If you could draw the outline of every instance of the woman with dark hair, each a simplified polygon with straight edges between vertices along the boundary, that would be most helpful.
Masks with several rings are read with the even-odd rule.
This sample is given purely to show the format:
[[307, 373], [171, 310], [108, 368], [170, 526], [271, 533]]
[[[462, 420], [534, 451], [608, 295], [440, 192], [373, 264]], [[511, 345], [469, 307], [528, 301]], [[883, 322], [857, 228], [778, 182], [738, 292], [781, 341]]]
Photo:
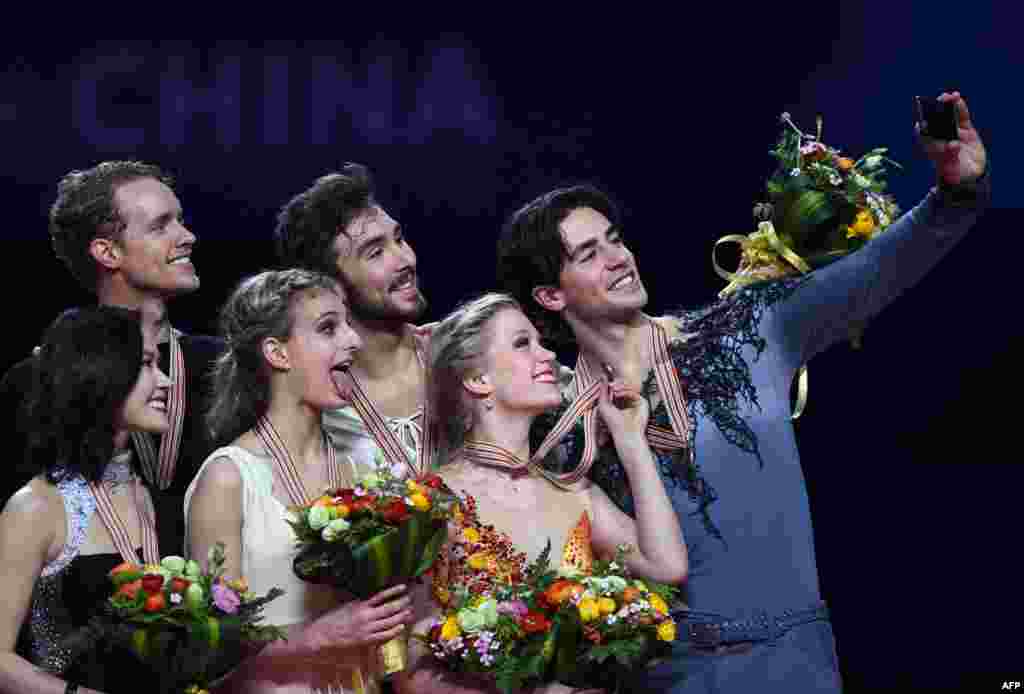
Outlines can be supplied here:
[[60, 640], [85, 623], [112, 591], [106, 574], [121, 562], [159, 561], [153, 505], [128, 446], [131, 432], [163, 433], [168, 427], [166, 407], [169, 382], [157, 365], [155, 328], [142, 329], [139, 312], [107, 306], [66, 311], [48, 328], [35, 360], [33, 388], [27, 403], [29, 458], [40, 473], [10, 498], [0, 518], [0, 585], [6, 598], [0, 604], [0, 626], [4, 640], [0, 655], [0, 692], [41, 694], [101, 691], [111, 693], [137, 690], [143, 671], [129, 654], [92, 653], [72, 663]]
[[202, 558], [217, 541], [225, 543], [227, 574], [245, 577], [251, 589], [260, 594], [277, 585], [287, 593], [266, 607], [267, 622], [288, 627], [288, 642], [275, 642], [245, 662], [225, 684], [226, 689], [248, 693], [373, 692], [378, 687], [373, 677], [375, 646], [397, 636], [413, 617], [403, 585], [388, 589], [364, 601], [348, 600], [332, 587], [303, 582], [294, 575], [295, 537], [288, 521], [294, 517], [289, 508], [309, 502], [325, 488], [353, 485], [352, 461], [338, 461], [321, 425], [321, 411], [348, 405], [352, 383], [346, 373], [362, 341], [349, 325], [344, 292], [334, 280], [315, 272], [293, 269], [261, 273], [242, 282], [222, 308], [221, 327], [228, 348], [218, 361], [215, 373], [215, 401], [207, 418], [215, 441], [223, 445], [209, 456], [185, 496], [187, 543], [191, 556]]
[[[462, 306], [436, 326], [431, 336], [428, 387], [429, 409], [440, 430], [440, 474], [447, 486], [462, 497], [465, 518], [471, 516], [488, 532], [479, 534], [483, 543], [493, 530], [499, 533], [493, 548], [481, 551], [499, 558], [499, 572], [521, 573], [526, 563], [536, 560], [550, 540], [552, 558], [564, 568], [586, 570], [594, 556], [611, 558], [621, 544], [632, 547], [625, 559], [632, 574], [671, 584], [683, 583], [687, 572], [687, 551], [670, 502], [660, 482], [653, 457], [644, 437], [648, 413], [645, 399], [615, 379], [604, 384], [596, 407], [626, 465], [631, 483], [643, 500], [635, 521], [620, 511], [600, 489], [584, 480], [571, 487], [553, 483], [531, 459], [530, 428], [535, 418], [561, 405], [555, 355], [541, 345], [537, 331], [514, 299], [504, 294], [487, 294]], [[479, 684], [452, 680], [422, 656], [414, 669], [396, 684], [400, 692], [480, 692]], [[443, 553], [434, 575], [434, 597], [442, 604], [451, 585], [459, 582], [464, 563]], [[539, 688], [546, 693], [571, 691], [558, 683]], [[426, 596], [420, 596], [418, 607], [426, 605]]]

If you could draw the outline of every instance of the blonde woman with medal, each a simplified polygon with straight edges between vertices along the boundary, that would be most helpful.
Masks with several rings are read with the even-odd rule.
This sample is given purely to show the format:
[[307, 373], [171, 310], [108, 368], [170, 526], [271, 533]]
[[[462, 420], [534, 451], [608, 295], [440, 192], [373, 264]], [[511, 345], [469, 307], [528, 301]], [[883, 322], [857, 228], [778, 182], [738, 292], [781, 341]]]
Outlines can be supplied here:
[[[636, 386], [611, 377], [590, 390], [578, 404], [577, 413], [593, 411], [600, 416], [627, 467], [631, 483], [645, 502], [635, 521], [617, 509], [601, 490], [587, 482], [584, 469], [558, 476], [545, 472], [539, 462], [561, 436], [556, 433], [531, 452], [529, 432], [534, 419], [562, 403], [554, 354], [542, 346], [538, 333], [515, 300], [503, 294], [487, 294], [462, 306], [434, 327], [430, 347], [429, 409], [438, 427], [440, 475], [484, 526], [491, 526], [527, 562], [537, 558], [550, 540], [553, 567], [584, 569], [594, 556], [612, 556], [621, 544], [632, 548], [625, 558], [633, 575], [680, 585], [687, 577], [687, 553], [670, 501], [657, 475], [653, 456], [644, 437], [649, 409]], [[461, 680], [443, 671], [421, 652], [409, 671], [395, 680], [398, 692], [482, 692], [481, 683]], [[443, 555], [435, 574], [434, 597], [443, 600], [443, 591], [459, 581], [460, 561]], [[417, 593], [420, 620], [416, 631], [422, 631], [431, 606], [427, 596]], [[554, 682], [536, 690], [550, 694], [573, 690]], [[564, 433], [576, 418], [569, 414], [555, 429]], [[497, 547], [495, 554], [510, 556]]]
[[107, 572], [123, 562], [154, 563], [160, 559], [152, 500], [140, 476], [140, 464], [129, 447], [132, 432], [160, 434], [168, 430], [167, 405], [170, 382], [157, 366], [156, 329], [153, 313], [103, 306], [66, 311], [48, 328], [36, 357], [26, 411], [28, 456], [40, 472], [10, 498], [0, 518], [0, 582], [5, 598], [0, 604], [3, 646], [0, 652], [0, 692], [12, 694], [70, 694], [135, 692], [148, 671], [130, 654], [116, 649], [90, 652], [73, 661], [61, 641], [86, 623], [112, 592]]
[[217, 541], [226, 543], [227, 574], [244, 577], [253, 591], [264, 592], [277, 585], [287, 594], [266, 607], [267, 622], [288, 626], [289, 640], [272, 644], [245, 662], [221, 689], [249, 693], [376, 692], [376, 646], [400, 635], [413, 616], [404, 586], [395, 586], [364, 601], [350, 600], [332, 587], [304, 582], [293, 574], [295, 543], [289, 507], [309, 502], [329, 487], [353, 484], [351, 461], [338, 458], [321, 425], [322, 410], [344, 406], [350, 398], [351, 382], [346, 373], [362, 343], [349, 324], [345, 293], [333, 279], [317, 273], [297, 269], [261, 273], [242, 282], [222, 308], [221, 327], [228, 349], [218, 362], [214, 377], [216, 395], [208, 420], [215, 440], [223, 445], [209, 456], [186, 495], [187, 541], [191, 557], [203, 557]]

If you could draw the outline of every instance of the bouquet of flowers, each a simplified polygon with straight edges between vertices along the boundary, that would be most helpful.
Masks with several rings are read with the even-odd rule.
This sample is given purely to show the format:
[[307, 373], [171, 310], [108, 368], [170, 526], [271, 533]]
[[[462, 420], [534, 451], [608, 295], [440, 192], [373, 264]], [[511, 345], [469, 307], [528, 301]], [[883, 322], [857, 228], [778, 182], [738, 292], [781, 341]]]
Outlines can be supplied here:
[[[450, 591], [448, 606], [426, 635], [415, 635], [428, 646], [435, 659], [453, 671], [493, 680], [500, 690], [508, 694], [530, 684], [557, 681], [576, 687], [600, 687], [613, 691], [623, 684], [628, 673], [667, 653], [676, 637], [676, 626], [669, 609], [677, 601], [677, 589], [661, 583], [631, 579], [622, 559], [628, 548], [621, 548], [614, 561], [595, 561], [591, 571], [584, 573], [565, 567], [556, 572], [548, 568], [549, 546], [517, 582], [492, 575], [490, 581], [477, 576]], [[487, 573], [494, 568], [485, 564], [475, 570]]]
[[768, 201], [755, 206], [754, 214], [759, 230], [751, 235], [732, 235], [721, 238], [716, 244], [737, 243], [741, 246], [741, 258], [737, 272], [727, 272], [714, 260], [715, 271], [730, 284], [719, 295], [724, 296], [749, 283], [810, 271], [854, 251], [883, 230], [896, 219], [899, 210], [892, 197], [885, 194], [887, 166], [900, 166], [886, 156], [887, 148], [876, 148], [856, 160], [821, 142], [821, 117], [817, 122], [817, 135], [806, 134], [799, 130], [787, 112], [780, 116], [783, 132], [772, 154], [780, 165], [767, 182]]
[[[416, 479], [408, 479], [378, 459], [375, 470], [361, 478], [353, 488], [329, 490], [311, 504], [295, 509], [296, 519], [291, 522], [300, 549], [292, 565], [296, 575], [307, 581], [335, 585], [363, 600], [390, 586], [419, 576], [432, 566], [447, 535], [447, 524], [456, 498], [443, 488], [440, 476], [428, 474]], [[381, 647], [384, 676], [405, 668], [405, 643], [395, 638]]]
[[127, 648], [156, 674], [156, 691], [168, 694], [201, 694], [213, 682], [226, 675], [257, 648], [279, 638], [285, 638], [284, 629], [260, 624], [264, 606], [284, 593], [275, 587], [261, 598], [250, 592], [244, 578], [232, 580], [223, 574], [224, 546], [219, 542], [209, 553], [205, 572], [197, 562], [174, 556], [164, 557], [159, 564], [138, 565], [126, 561], [110, 571], [109, 577], [115, 589], [101, 613], [93, 617], [88, 625], [70, 636], [64, 644], [76, 657], [102, 644]]

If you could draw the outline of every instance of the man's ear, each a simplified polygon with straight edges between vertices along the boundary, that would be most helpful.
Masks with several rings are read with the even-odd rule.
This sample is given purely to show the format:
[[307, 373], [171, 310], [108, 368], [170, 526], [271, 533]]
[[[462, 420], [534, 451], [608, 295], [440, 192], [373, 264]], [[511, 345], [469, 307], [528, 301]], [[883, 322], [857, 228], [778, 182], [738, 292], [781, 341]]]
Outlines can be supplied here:
[[463, 387], [473, 396], [479, 398], [485, 398], [491, 395], [494, 391], [494, 387], [490, 382], [486, 374], [480, 373], [472, 376], [468, 376], [463, 379]]
[[566, 304], [564, 294], [559, 287], [550, 285], [543, 285], [535, 288], [532, 293], [533, 298], [539, 305], [548, 310], [557, 312], [563, 310]]
[[277, 338], [273, 337], [269, 337], [264, 339], [261, 346], [264, 359], [268, 362], [273, 369], [281, 371], [288, 371], [292, 368], [285, 344]]
[[121, 247], [116, 240], [101, 236], [97, 236], [90, 241], [88, 248], [89, 253], [94, 260], [102, 267], [111, 271], [115, 271], [119, 269], [123, 260], [123, 255]]

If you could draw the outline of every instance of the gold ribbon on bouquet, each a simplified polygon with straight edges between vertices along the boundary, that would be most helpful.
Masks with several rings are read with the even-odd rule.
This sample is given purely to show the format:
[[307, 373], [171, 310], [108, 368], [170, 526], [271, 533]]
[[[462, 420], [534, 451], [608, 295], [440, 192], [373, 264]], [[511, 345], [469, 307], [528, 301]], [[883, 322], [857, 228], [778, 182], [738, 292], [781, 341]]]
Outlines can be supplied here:
[[[715, 273], [730, 283], [719, 292], [719, 297], [724, 297], [742, 287], [756, 282], [778, 278], [793, 274], [794, 269], [802, 275], [811, 272], [811, 266], [779, 237], [771, 221], [761, 221], [758, 226], [758, 231], [748, 235], [735, 234], [724, 236], [717, 240], [712, 249], [712, 260]], [[726, 271], [717, 261], [716, 253], [719, 246], [727, 243], [735, 243], [741, 246], [741, 256], [738, 268], [735, 272]], [[806, 406], [808, 394], [808, 368], [802, 364], [797, 373], [797, 395], [791, 419], [796, 420], [801, 416]]]

